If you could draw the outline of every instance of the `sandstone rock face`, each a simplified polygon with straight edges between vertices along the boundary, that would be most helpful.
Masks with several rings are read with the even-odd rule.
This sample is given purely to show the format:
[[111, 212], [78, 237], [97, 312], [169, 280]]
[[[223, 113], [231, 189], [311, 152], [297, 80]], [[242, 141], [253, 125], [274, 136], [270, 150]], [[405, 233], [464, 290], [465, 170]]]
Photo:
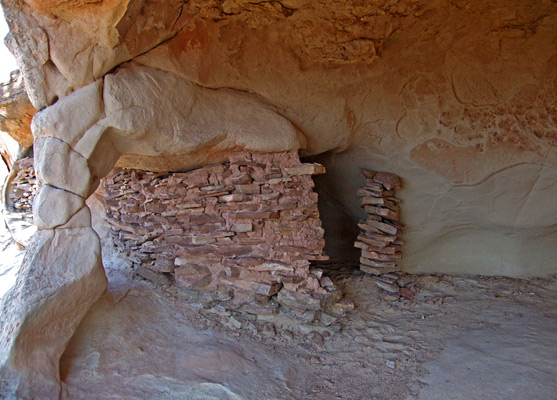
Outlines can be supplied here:
[[7, 133], [23, 147], [30, 147], [33, 143], [33, 138], [30, 127], [32, 118], [36, 111], [30, 102], [25, 89], [23, 78], [19, 70], [11, 73], [9, 82], [0, 83], [0, 130]]
[[39, 113], [32, 121], [32, 127], [35, 139], [43, 137], [58, 137], [70, 146], [75, 147], [79, 141], [84, 135], [89, 128], [104, 116], [103, 112], [102, 91], [103, 87], [102, 80], [98, 80], [86, 86], [57, 101], [55, 105], [49, 107], [48, 112]]
[[[1, 305], [3, 318], [0, 334], [0, 393], [4, 399], [52, 399], [59, 398], [60, 388], [58, 362], [73, 332], [89, 308], [104, 291], [106, 287], [106, 282], [100, 256], [100, 243], [96, 234], [91, 228], [73, 229], [40, 230], [29, 247], [15, 286], [5, 296]], [[68, 252], [68, 247], [72, 248], [76, 253]]]
[[[34, 200], [33, 211], [34, 222], [39, 229], [32, 238], [15, 286], [2, 299], [3, 320], [0, 329], [0, 397], [8, 399], [45, 399], [60, 398], [61, 390], [59, 360], [75, 329], [89, 308], [106, 289], [106, 279], [102, 265], [99, 237], [91, 227], [91, 214], [84, 201], [95, 189], [99, 174], [113, 166], [119, 155], [107, 140], [99, 142], [103, 135], [96, 138], [86, 134], [89, 127], [102, 116], [102, 81], [97, 81], [71, 94], [55, 106], [41, 112], [33, 126], [36, 174], [39, 190]], [[98, 152], [103, 152], [102, 162]], [[23, 185], [18, 190], [25, 191]]]
[[[173, 74], [132, 63], [105, 77], [103, 97], [106, 117], [97, 123], [110, 132], [110, 138], [119, 152], [150, 157], [173, 154], [178, 158], [181, 153], [189, 157], [176, 161], [176, 168], [169, 168], [168, 162], [149, 165], [147, 159], [140, 163], [142, 168], [161, 170], [176, 169], [194, 166], [196, 161], [190, 161], [191, 153], [206, 152], [205, 161], [216, 161], [218, 152], [224, 154], [234, 149], [246, 149], [265, 152], [295, 150], [304, 146], [303, 136], [299, 136], [295, 127], [262, 99], [250, 94], [228, 89], [211, 90], [201, 87]], [[120, 166], [133, 166], [134, 164], [121, 160]]]
[[[38, 110], [35, 126], [38, 177], [41, 182], [86, 198], [118, 159], [121, 166], [158, 170], [180, 170], [224, 160], [230, 152], [244, 149], [273, 152], [303, 149], [329, 171], [318, 183], [330, 254], [345, 257], [357, 235], [357, 221], [361, 215], [356, 194], [362, 168], [399, 175], [405, 184], [396, 194], [402, 199], [400, 219], [406, 227], [404, 269], [411, 271], [434, 271], [514, 275], [541, 275], [556, 271], [557, 214], [554, 199], [557, 193], [557, 53], [557, 4], [551, 0], [389, 1], [279, 0], [274, 2], [193, 0], [27, 1], [1, 0], [12, 33], [6, 40], [19, 60], [31, 102]], [[83, 310], [67, 316], [64, 308], [48, 317], [65, 329], [58, 337], [46, 329], [45, 313], [67, 293], [76, 293], [76, 302], [85, 306], [98, 297], [104, 278], [91, 272], [98, 257], [91, 252], [87, 263], [76, 265], [64, 250], [62, 268], [76, 268], [76, 275], [62, 274], [51, 296], [40, 290], [33, 305], [11, 299], [14, 328], [10, 345], [3, 341], [2, 379], [12, 384], [4, 397], [40, 397], [35, 385], [58, 378], [57, 358]], [[89, 214], [83, 207], [65, 225], [40, 232], [28, 262], [21, 284], [25, 287], [49, 258], [50, 244], [59, 236], [73, 248], [72, 226], [87, 226]], [[44, 223], [49, 227], [70, 216], [76, 207], [61, 204], [57, 220]], [[46, 353], [25, 341], [43, 335]], [[100, 290], [79, 291], [85, 276]], [[297, 302], [286, 291], [278, 302]], [[234, 232], [245, 233], [249, 226], [238, 224]], [[51, 276], [40, 275], [46, 288]], [[55, 383], [43, 386], [55, 393]]]
[[0, 330], [0, 397], [8, 399], [51, 399], [60, 397], [59, 360], [75, 329], [89, 308], [106, 289], [106, 279], [102, 265], [99, 237], [91, 227], [91, 214], [83, 199], [90, 193], [91, 180], [88, 160], [70, 148], [68, 144], [56, 137], [37, 138], [37, 153], [36, 162], [39, 190], [33, 205], [34, 222], [39, 229], [31, 240], [15, 285], [2, 299], [1, 305], [3, 318]]
[[37, 227], [45, 229], [53, 229], [58, 226], [63, 225], [85, 205], [84, 199], [77, 195], [61, 189], [45, 184], [40, 188], [33, 205], [34, 223]]
[[71, 149], [69, 145], [60, 139], [47, 137], [49, 138], [38, 138], [35, 142], [35, 166], [38, 178], [42, 181], [53, 186], [77, 195], [82, 197], [86, 196], [89, 190], [92, 179], [88, 165], [87, 160], [78, 153]]
[[[329, 175], [321, 178], [323, 201], [334, 207], [323, 215], [332, 254], [343, 254], [335, 249], [349, 246], [357, 234], [356, 222], [362, 215], [355, 202], [360, 168], [397, 173], [407, 184], [399, 193], [404, 202], [401, 218], [407, 227], [404, 269], [515, 274], [544, 274], [554, 269], [554, 249], [548, 245], [556, 236], [555, 206], [549, 203], [554, 194], [556, 174], [556, 35], [557, 7], [553, 1], [471, 1], [325, 2], [287, 0], [276, 2], [225, 1], [151, 2], [137, 0], [126, 2], [3, 2], [12, 32], [10, 42], [20, 60], [33, 104], [42, 109], [73, 91], [103, 78], [104, 116], [88, 130], [88, 138], [110, 137], [122, 166], [161, 170], [176, 170], [222, 160], [233, 147], [280, 151], [306, 147], [306, 155], [329, 153], [318, 160], [328, 168]], [[338, 242], [347, 232], [356, 235]], [[99, 109], [97, 97], [90, 103]]]

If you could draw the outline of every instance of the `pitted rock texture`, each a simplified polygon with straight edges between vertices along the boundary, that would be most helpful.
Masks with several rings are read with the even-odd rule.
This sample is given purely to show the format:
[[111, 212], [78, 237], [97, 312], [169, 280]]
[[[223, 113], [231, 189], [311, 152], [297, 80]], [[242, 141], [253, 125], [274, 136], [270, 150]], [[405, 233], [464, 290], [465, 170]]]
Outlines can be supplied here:
[[[127, 103], [126, 117], [108, 116], [90, 134], [106, 132], [121, 155], [120, 166], [159, 170], [177, 170], [225, 160], [228, 152], [248, 148], [255, 151], [283, 151], [305, 148], [305, 155], [318, 155], [331, 174], [321, 179], [333, 210], [325, 218], [344, 213], [339, 223], [327, 222], [333, 248], [349, 248], [354, 238], [343, 233], [353, 232], [360, 216], [356, 200], [346, 196], [355, 192], [360, 167], [394, 172], [410, 183], [400, 194], [410, 209], [405, 213], [408, 247], [402, 267], [414, 271], [474, 272], [515, 275], [545, 274], [555, 270], [553, 245], [557, 232], [556, 208], [548, 199], [554, 197], [557, 166], [556, 49], [557, 4], [549, 0], [393, 1], [349, 2], [289, 0], [269, 2], [234, 0], [219, 2], [210, 0], [151, 2], [141, 0], [101, 2], [74, 1], [54, 2], [15, 2], [3, 0], [12, 33], [9, 42], [20, 60], [32, 103], [40, 109], [97, 80], [109, 82], [125, 76], [132, 98], [141, 99], [141, 104]], [[261, 109], [273, 110], [253, 135], [247, 118], [239, 118], [237, 132], [251, 132], [243, 141], [240, 133], [228, 138], [229, 119], [218, 119], [237, 104], [235, 100], [202, 102], [213, 137], [202, 143], [191, 143], [195, 127], [183, 125], [184, 105], [208, 90], [250, 99], [242, 115], [261, 115]], [[156, 105], [166, 97], [152, 96], [158, 84], [165, 94], [168, 87], [189, 87], [176, 109], [167, 103], [158, 110]], [[177, 85], [160, 86], [157, 79], [144, 79], [145, 70], [152, 76]], [[290, 132], [277, 143], [274, 137]]]
[[310, 261], [329, 259], [323, 253], [324, 242], [312, 175], [325, 172], [320, 164], [301, 164], [296, 152], [266, 154], [241, 152], [230, 154], [228, 162], [181, 173], [158, 173], [136, 170], [121, 170], [109, 176], [104, 182], [107, 219], [117, 248], [131, 260], [137, 273], [158, 283], [173, 283], [188, 290], [229, 291], [229, 304], [256, 314], [272, 315], [278, 313], [280, 305], [293, 309], [309, 322], [320, 319], [315, 313], [330, 308], [341, 296], [329, 279], [325, 279], [318, 270], [310, 271]]

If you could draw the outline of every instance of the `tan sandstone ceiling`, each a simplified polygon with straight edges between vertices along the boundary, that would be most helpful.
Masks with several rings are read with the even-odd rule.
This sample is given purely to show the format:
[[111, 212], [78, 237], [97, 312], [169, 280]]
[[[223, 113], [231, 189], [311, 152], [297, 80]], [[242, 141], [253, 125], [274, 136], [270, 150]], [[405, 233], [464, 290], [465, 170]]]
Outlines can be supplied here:
[[310, 154], [371, 144], [390, 154], [404, 154], [423, 167], [438, 172], [454, 182], [473, 182], [514, 162], [541, 162], [555, 165], [556, 115], [555, 3], [548, 1], [239, 1], [4, 1], [16, 48], [22, 56], [32, 103], [40, 109], [75, 89], [89, 83], [130, 60], [168, 72], [207, 88], [229, 88], [259, 94], [305, 134]]

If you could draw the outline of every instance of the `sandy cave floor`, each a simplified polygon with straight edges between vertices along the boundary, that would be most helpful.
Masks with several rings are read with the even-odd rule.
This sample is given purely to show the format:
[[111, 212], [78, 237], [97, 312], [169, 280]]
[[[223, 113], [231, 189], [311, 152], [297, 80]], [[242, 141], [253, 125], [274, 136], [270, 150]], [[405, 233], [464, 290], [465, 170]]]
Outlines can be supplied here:
[[[61, 361], [61, 371], [67, 399], [432, 399], [546, 399], [557, 398], [557, 278], [520, 280], [507, 278], [432, 276], [423, 277], [420, 292], [412, 302], [388, 302], [371, 279], [347, 264], [333, 264], [328, 274], [355, 304], [355, 309], [341, 324], [339, 332], [301, 332], [283, 325], [276, 330], [231, 316], [224, 311], [207, 310], [195, 303], [186, 304], [175, 289], [165, 289], [133, 277], [125, 261], [105, 248], [105, 264], [110, 286], [107, 294], [97, 302], [82, 322]], [[0, 280], [5, 283], [13, 279], [16, 264], [21, 262], [22, 252], [7, 240], [4, 230]], [[239, 332], [235, 326], [240, 323], [244, 325]]]

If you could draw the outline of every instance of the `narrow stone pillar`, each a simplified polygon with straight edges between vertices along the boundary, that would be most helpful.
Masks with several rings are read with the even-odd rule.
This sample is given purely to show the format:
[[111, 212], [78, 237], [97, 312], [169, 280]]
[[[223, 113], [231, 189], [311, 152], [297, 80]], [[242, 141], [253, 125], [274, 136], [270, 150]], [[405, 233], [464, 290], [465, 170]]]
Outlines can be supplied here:
[[[102, 101], [102, 79], [75, 92], [37, 114], [32, 122], [35, 141], [35, 166], [39, 183], [39, 190], [33, 205], [34, 222], [39, 229], [31, 241], [15, 285], [4, 298], [1, 305], [3, 322], [0, 334], [0, 397], [7, 399], [58, 399], [61, 395], [59, 360], [79, 323], [92, 305], [106, 290], [107, 283], [102, 264], [100, 239], [91, 226], [91, 213], [84, 201], [95, 189], [101, 174], [106, 173], [118, 159], [119, 154], [112, 148], [102, 143], [102, 132], [93, 125], [104, 116]], [[102, 149], [103, 157], [98, 157], [98, 149]]]

